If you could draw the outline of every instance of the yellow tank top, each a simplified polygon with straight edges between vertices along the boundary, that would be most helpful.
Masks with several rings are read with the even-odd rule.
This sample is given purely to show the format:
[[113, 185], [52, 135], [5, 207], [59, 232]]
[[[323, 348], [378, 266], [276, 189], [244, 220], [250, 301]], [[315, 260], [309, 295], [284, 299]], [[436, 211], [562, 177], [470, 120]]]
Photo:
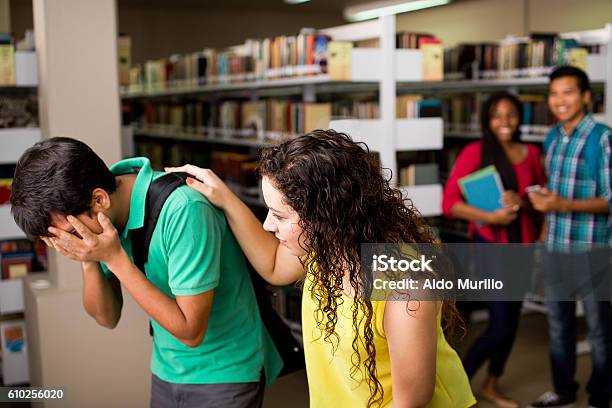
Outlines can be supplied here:
[[[337, 408], [352, 407], [365, 407], [369, 398], [370, 393], [365, 374], [358, 374], [352, 378], [350, 374], [351, 364], [353, 332], [351, 307], [354, 300], [343, 294], [343, 303], [338, 306], [336, 330], [339, 340], [338, 346], [334, 354], [330, 343], [324, 340], [316, 326], [315, 315], [317, 304], [309, 292], [313, 284], [309, 273], [304, 285], [302, 300], [302, 317], [304, 348], [310, 400], [310, 406], [314, 408], [327, 407]], [[461, 408], [473, 406], [476, 402], [462, 364], [457, 354], [446, 341], [440, 322], [440, 313], [438, 313], [438, 324], [435, 389], [433, 398], [427, 407]], [[373, 320], [374, 344], [376, 348], [376, 363], [378, 378], [384, 390], [383, 407], [393, 407], [390, 356], [383, 325], [385, 301], [372, 301], [374, 314]], [[365, 351], [359, 350], [362, 356], [366, 355]]]

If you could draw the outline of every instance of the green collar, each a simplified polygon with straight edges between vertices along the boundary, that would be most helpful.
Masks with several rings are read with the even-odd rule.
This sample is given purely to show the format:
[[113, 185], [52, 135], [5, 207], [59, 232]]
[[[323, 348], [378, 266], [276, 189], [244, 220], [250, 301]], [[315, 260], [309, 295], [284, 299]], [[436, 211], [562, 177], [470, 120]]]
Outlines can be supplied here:
[[151, 167], [149, 159], [142, 157], [136, 157], [123, 160], [116, 163], [110, 167], [110, 171], [117, 176], [121, 175], [138, 173], [131, 194], [130, 207], [128, 220], [126, 226], [121, 235], [122, 239], [127, 239], [127, 231], [142, 228], [144, 224], [146, 198], [147, 192], [153, 178], [153, 171]]

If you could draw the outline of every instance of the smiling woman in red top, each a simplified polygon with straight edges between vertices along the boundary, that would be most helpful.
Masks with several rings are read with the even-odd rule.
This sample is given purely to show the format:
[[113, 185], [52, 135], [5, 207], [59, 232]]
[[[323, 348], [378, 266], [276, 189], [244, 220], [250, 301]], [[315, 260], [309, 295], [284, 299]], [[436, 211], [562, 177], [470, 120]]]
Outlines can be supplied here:
[[[470, 222], [470, 235], [474, 243], [532, 243], [537, 239], [539, 232], [539, 216], [530, 206], [525, 189], [531, 185], [544, 185], [545, 179], [539, 147], [520, 142], [521, 104], [514, 95], [507, 93], [493, 94], [485, 103], [482, 112], [481, 124], [483, 131], [483, 139], [466, 146], [459, 155], [445, 187], [442, 206], [446, 217], [463, 219]], [[501, 407], [519, 407], [516, 403], [499, 391], [497, 385], [515, 338], [521, 306], [521, 302], [501, 302], [486, 302], [489, 310], [489, 326], [483, 335], [474, 343], [464, 359], [464, 366], [470, 379], [485, 361], [490, 361], [488, 376], [481, 391], [481, 396]], [[503, 208], [494, 211], [486, 211], [469, 205], [465, 202], [458, 183], [459, 179], [489, 165], [494, 165], [499, 173], [505, 191], [502, 197]], [[485, 271], [500, 266], [489, 264], [485, 260], [476, 266]]]

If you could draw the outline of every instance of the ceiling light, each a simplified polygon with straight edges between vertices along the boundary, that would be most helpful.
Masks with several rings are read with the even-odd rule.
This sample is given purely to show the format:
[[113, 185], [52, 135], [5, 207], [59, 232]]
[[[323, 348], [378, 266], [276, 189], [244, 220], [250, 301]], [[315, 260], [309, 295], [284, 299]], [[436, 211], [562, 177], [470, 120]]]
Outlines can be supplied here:
[[284, 3], [288, 4], [293, 5], [304, 3], [309, 1], [311, 0], [284, 0]]
[[448, 4], [452, 0], [399, 0], [387, 0], [385, 1], [380, 1], [364, 4], [346, 7], [344, 10], [344, 17], [351, 22], [367, 20], [377, 18], [382, 16], [409, 12]]

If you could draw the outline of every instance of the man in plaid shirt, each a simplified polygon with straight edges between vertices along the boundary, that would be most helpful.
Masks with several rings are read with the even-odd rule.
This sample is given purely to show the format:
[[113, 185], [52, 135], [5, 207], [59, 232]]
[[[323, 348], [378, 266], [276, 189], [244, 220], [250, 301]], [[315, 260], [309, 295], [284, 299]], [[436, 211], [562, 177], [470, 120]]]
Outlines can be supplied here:
[[[547, 170], [549, 178], [548, 188], [528, 194], [534, 208], [546, 214], [546, 224], [543, 235], [549, 253], [545, 255], [543, 267], [549, 291], [547, 292], [551, 366], [555, 391], [544, 393], [531, 407], [566, 407], [575, 404], [578, 385], [574, 378], [576, 365], [576, 335], [575, 298], [580, 297], [583, 303], [593, 363], [592, 374], [587, 387], [589, 394], [589, 406], [610, 408], [612, 373], [612, 311], [610, 300], [609, 246], [612, 236], [610, 208], [612, 204], [612, 158], [611, 153], [612, 133], [609, 127], [595, 122], [587, 110], [591, 95], [588, 77], [582, 70], [574, 67], [560, 67], [550, 75], [548, 104], [560, 124], [550, 131], [545, 144]], [[552, 293], [550, 288], [559, 284], [562, 290]]]

